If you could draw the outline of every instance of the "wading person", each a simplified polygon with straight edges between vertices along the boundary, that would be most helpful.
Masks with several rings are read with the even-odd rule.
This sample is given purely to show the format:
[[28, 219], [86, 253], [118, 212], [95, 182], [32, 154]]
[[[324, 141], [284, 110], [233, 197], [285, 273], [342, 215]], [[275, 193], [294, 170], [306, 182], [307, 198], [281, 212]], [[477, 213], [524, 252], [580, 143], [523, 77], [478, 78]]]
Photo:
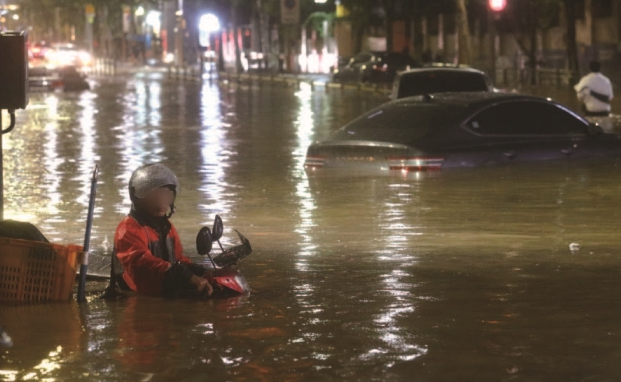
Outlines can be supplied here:
[[161, 164], [147, 164], [134, 171], [129, 182], [129, 193], [132, 204], [129, 214], [121, 221], [116, 230], [114, 241], [115, 253], [124, 270], [122, 279], [118, 280], [122, 287], [126, 287], [136, 292], [152, 295], [172, 297], [193, 293], [201, 295], [211, 295], [213, 288], [209, 280], [211, 276], [206, 268], [192, 262], [182, 254], [182, 246], [177, 231], [168, 219], [175, 211], [174, 203], [180, 187], [177, 177], [169, 168]]
[[611, 83], [607, 77], [600, 73], [601, 67], [600, 62], [592, 61], [589, 66], [591, 72], [582, 78], [574, 88], [577, 94], [577, 98], [582, 104], [585, 116], [609, 116], [611, 109], [610, 103], [613, 98], [613, 91]]

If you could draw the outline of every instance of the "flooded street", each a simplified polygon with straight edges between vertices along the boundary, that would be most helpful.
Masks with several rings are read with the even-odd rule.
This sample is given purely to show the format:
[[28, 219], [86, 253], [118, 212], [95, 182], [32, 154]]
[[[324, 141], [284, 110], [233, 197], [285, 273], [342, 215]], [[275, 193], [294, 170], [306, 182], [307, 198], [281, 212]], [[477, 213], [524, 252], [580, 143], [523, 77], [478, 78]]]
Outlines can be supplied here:
[[[621, 208], [621, 170], [618, 162], [552, 163], [420, 173], [381, 173], [303, 169], [306, 148], [363, 112], [386, 101], [385, 97], [362, 92], [285, 87], [281, 84], [231, 85], [215, 82], [178, 82], [154, 71], [113, 79], [92, 80], [92, 90], [80, 93], [33, 93], [27, 110], [18, 112], [17, 129], [4, 137], [6, 218], [31, 221], [53, 242], [82, 244], [91, 170], [96, 162], [101, 168], [91, 246], [101, 259], [112, 250], [114, 229], [130, 208], [127, 184], [132, 171], [144, 162], [163, 162], [176, 172], [182, 185], [173, 222], [181, 236], [186, 254], [203, 263], [194, 247], [196, 232], [219, 214], [225, 222], [225, 246], [238, 244], [233, 227], [249, 238], [255, 252], [240, 267], [254, 291], [248, 296], [223, 300], [169, 300], [133, 295], [117, 302], [97, 299], [107, 282], [90, 281], [88, 304], [0, 305], [0, 325], [13, 337], [14, 348], [0, 350], [0, 380], [67, 381], [226, 381], [617, 381], [621, 372], [621, 237], [619, 231]], [[95, 260], [90, 270], [105, 276], [110, 270]], [[580, 243], [580, 251], [569, 251], [570, 243]]]

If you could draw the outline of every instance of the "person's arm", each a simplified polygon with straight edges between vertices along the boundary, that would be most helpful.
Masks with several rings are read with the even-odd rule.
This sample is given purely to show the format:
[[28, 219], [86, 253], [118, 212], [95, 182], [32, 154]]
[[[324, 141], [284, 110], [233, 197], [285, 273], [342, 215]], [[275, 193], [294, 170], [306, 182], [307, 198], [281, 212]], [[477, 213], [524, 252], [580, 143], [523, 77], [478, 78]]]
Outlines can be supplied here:
[[175, 254], [175, 258], [181, 263], [187, 266], [191, 271], [194, 275], [202, 277], [207, 273], [207, 268], [201, 265], [193, 263], [190, 259], [183, 254], [183, 250], [180, 239], [178, 233], [173, 225], [171, 228], [172, 237], [175, 244], [175, 249], [174, 247]]
[[213, 289], [208, 280], [202, 277], [206, 275], [207, 269], [197, 264], [192, 263], [190, 259], [183, 255], [183, 250], [179, 236], [173, 225], [171, 230], [174, 246], [175, 257], [178, 262], [170, 266], [166, 273], [164, 280], [164, 294], [171, 297], [190, 288], [194, 288], [200, 294], [212, 295]]
[[582, 102], [586, 97], [589, 93], [589, 89], [586, 82], [585, 77], [583, 77], [579, 82], [579, 83], [574, 86], [578, 100]]

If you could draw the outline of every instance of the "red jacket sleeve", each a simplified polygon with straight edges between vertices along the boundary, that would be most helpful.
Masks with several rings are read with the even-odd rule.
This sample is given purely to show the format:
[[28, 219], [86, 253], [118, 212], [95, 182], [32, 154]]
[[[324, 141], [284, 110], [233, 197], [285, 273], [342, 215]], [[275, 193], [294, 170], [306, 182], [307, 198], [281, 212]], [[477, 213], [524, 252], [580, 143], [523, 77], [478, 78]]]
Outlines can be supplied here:
[[115, 248], [117, 257], [123, 266], [125, 271], [123, 278], [131, 289], [137, 292], [155, 295], [161, 294], [164, 277], [166, 271], [169, 267], [170, 263], [154, 256], [149, 249], [149, 241], [144, 227], [140, 226], [134, 219], [127, 217], [118, 226], [115, 236]]
[[191, 260], [185, 256], [183, 254], [183, 249], [180, 238], [174, 225], [171, 225], [171, 233], [168, 235], [172, 235], [175, 245], [174, 251], [175, 253], [175, 258], [176, 258], [178, 262], [183, 263], [190, 264]]

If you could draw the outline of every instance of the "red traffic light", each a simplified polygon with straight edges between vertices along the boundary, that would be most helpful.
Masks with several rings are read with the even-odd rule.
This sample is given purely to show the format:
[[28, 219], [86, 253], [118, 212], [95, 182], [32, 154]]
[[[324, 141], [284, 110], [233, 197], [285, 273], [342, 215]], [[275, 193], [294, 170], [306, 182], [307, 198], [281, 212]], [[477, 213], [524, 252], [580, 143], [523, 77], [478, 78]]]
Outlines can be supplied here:
[[495, 12], [500, 12], [504, 10], [507, 4], [507, 0], [488, 0], [488, 5], [491, 10]]

